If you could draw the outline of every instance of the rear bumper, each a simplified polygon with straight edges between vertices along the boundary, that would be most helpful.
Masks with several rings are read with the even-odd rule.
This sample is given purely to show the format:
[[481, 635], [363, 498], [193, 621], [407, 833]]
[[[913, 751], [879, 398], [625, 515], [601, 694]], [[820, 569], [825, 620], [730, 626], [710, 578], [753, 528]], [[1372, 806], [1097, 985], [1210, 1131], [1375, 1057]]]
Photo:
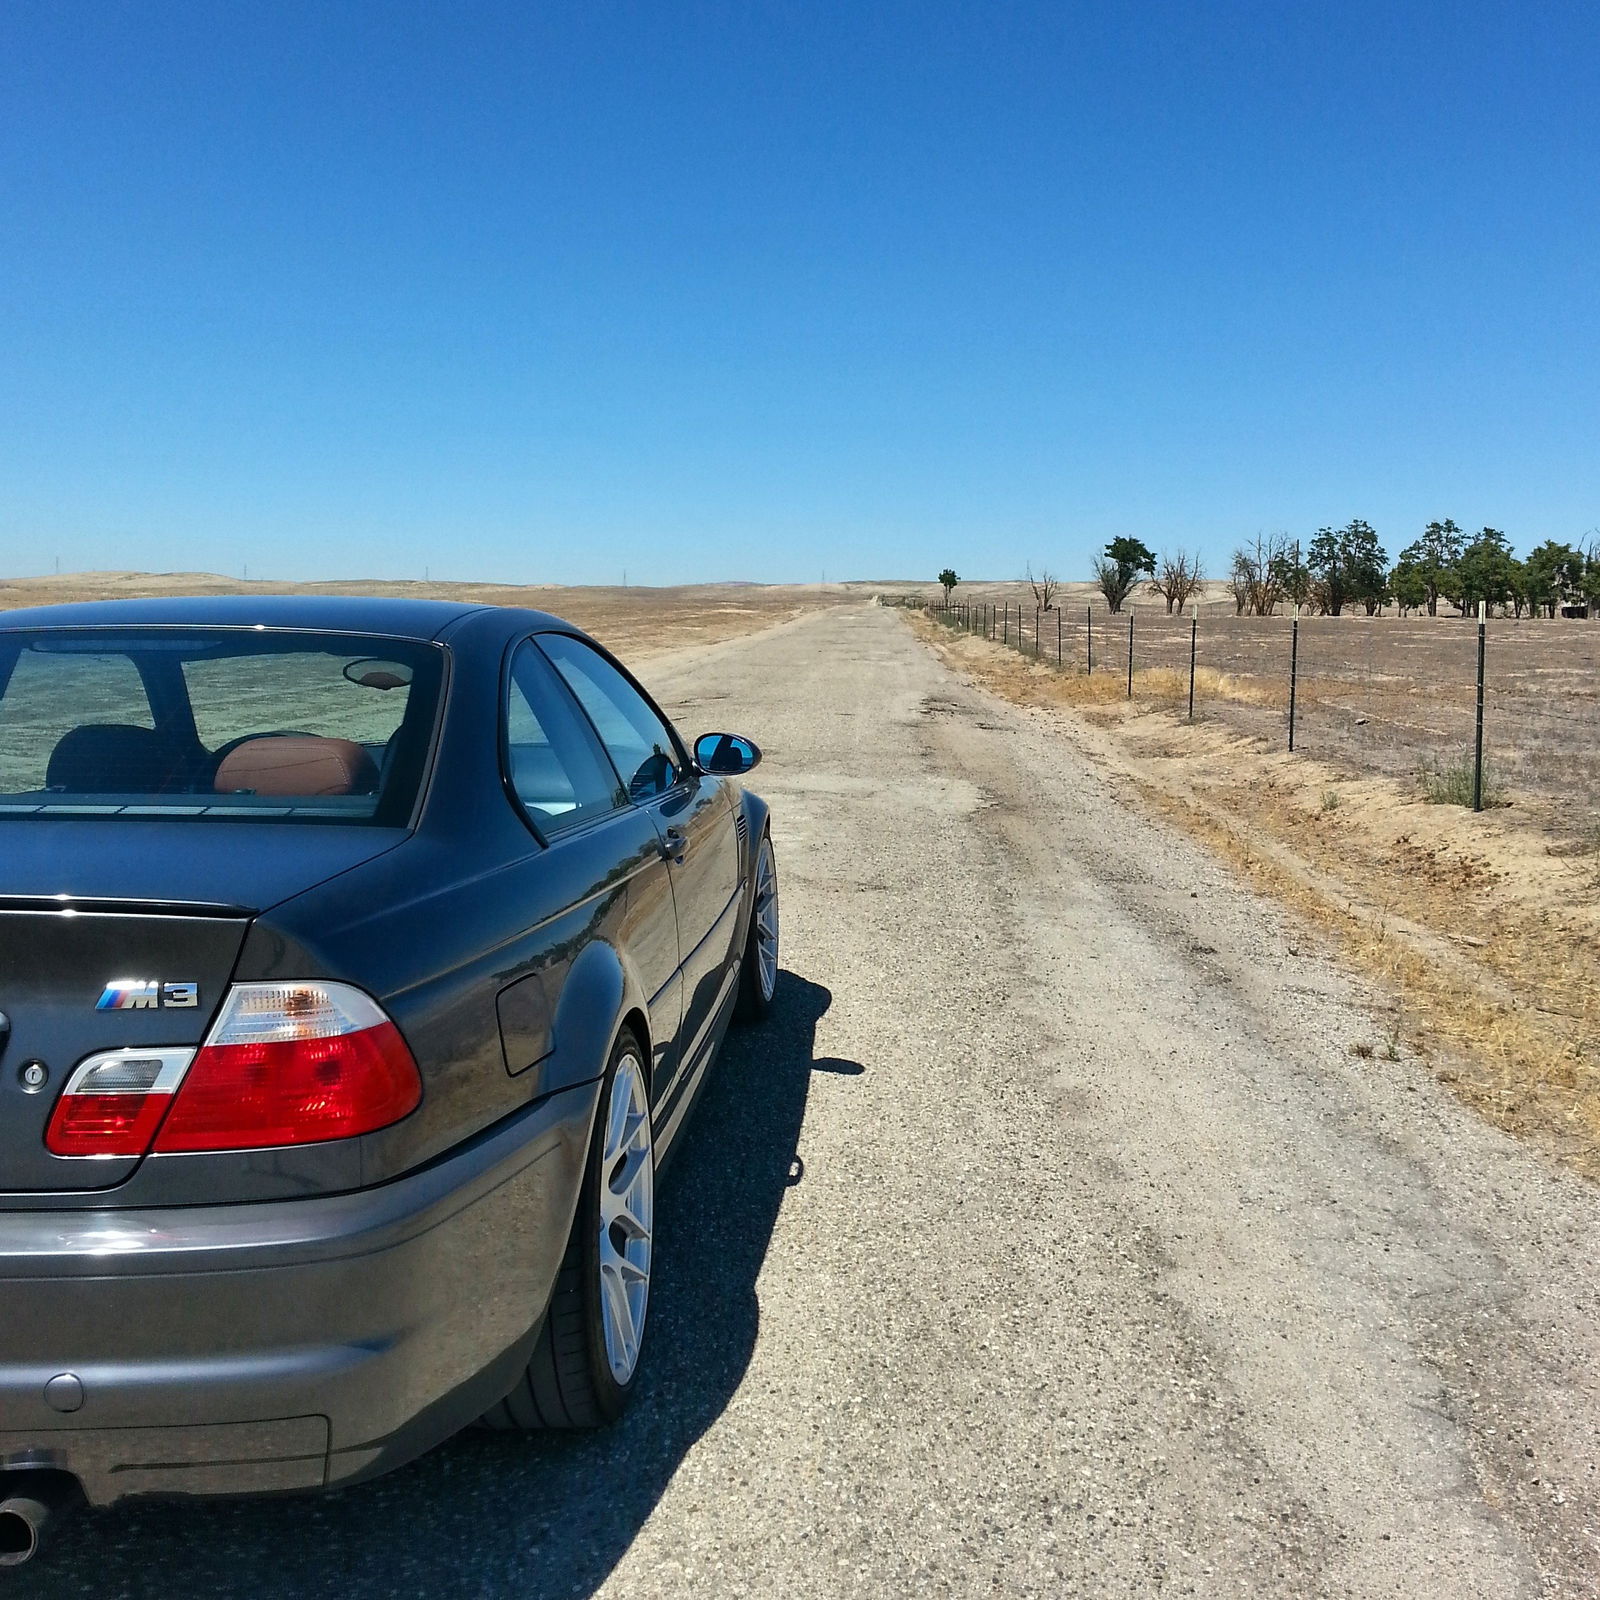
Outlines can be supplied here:
[[569, 1234], [599, 1088], [596, 1082], [560, 1092], [441, 1163], [376, 1190], [286, 1202], [142, 1211], [0, 1213], [0, 1468], [51, 1467], [74, 1473], [94, 1505], [149, 1493], [204, 1495], [307, 1489], [373, 1475], [408, 1460], [471, 1421], [509, 1389], [531, 1348]]

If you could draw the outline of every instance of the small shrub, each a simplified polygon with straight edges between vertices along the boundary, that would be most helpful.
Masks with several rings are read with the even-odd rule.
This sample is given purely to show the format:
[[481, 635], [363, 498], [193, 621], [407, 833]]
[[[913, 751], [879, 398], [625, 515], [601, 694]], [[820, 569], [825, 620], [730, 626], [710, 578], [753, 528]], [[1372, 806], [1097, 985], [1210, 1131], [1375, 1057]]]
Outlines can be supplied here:
[[1321, 800], [1321, 810], [1325, 813], [1332, 812], [1338, 809], [1341, 803], [1341, 797], [1336, 790], [1330, 789], [1323, 792]]
[[[1420, 765], [1418, 776], [1423, 798], [1427, 803], [1471, 807], [1473, 803], [1474, 766], [1470, 757], [1447, 761], [1428, 759]], [[1485, 809], [1505, 804], [1503, 789], [1493, 769], [1486, 763], [1483, 771], [1482, 786], [1482, 803]]]
[[1401, 1059], [1400, 1044], [1403, 1022], [1402, 1006], [1399, 1003], [1390, 1019], [1386, 1034], [1383, 1056], [1388, 1062], [1397, 1062]]
[[1363, 1060], [1371, 1060], [1375, 1054], [1374, 1047], [1369, 1043], [1363, 1041], [1351, 1044], [1351, 1053], [1356, 1057]]

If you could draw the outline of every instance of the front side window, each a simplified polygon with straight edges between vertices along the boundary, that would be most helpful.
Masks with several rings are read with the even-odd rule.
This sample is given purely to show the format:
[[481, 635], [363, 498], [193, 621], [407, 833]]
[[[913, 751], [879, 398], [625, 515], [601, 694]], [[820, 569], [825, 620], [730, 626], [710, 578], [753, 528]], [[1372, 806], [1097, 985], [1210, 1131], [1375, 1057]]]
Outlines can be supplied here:
[[0, 631], [0, 817], [139, 816], [401, 823], [408, 819], [426, 763], [444, 668], [438, 647], [356, 635], [302, 634], [253, 629], [143, 628]]
[[667, 791], [677, 782], [682, 766], [677, 744], [667, 724], [619, 670], [595, 649], [568, 635], [548, 634], [539, 636], [539, 642], [593, 724], [631, 798], [642, 801]]
[[555, 833], [614, 810], [624, 803], [618, 784], [591, 730], [554, 680], [549, 664], [531, 643], [523, 643], [513, 658], [505, 709], [503, 737], [506, 774], [519, 806], [543, 834]]

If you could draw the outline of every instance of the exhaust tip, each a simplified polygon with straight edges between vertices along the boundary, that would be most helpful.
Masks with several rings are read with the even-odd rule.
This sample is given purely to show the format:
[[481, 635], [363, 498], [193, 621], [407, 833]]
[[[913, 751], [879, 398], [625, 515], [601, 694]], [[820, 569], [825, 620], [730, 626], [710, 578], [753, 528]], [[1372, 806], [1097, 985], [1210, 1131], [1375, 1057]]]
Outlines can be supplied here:
[[67, 1474], [49, 1472], [0, 1472], [0, 1569], [20, 1567], [33, 1559], [63, 1515], [81, 1500], [81, 1492], [76, 1481]]
[[40, 1526], [31, 1517], [8, 1501], [4, 1506], [0, 1506], [0, 1568], [21, 1566], [31, 1560], [37, 1552], [40, 1540]]

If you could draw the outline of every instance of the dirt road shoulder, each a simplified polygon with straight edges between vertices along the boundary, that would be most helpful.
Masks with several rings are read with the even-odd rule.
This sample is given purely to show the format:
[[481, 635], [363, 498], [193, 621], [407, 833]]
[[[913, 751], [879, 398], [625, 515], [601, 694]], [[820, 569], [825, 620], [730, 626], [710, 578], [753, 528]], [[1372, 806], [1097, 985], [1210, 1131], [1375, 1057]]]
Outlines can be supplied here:
[[1380, 1061], [1404, 1049], [1423, 1054], [1438, 1077], [1498, 1126], [1531, 1138], [1591, 1176], [1600, 1175], [1600, 894], [1595, 861], [1566, 852], [1514, 807], [1478, 815], [1450, 806], [1429, 805], [1404, 784], [1385, 778], [1354, 779], [1316, 759], [1272, 749], [1204, 718], [1190, 725], [1170, 674], [1136, 678], [1132, 701], [1119, 674], [1088, 681], [913, 615], [911, 626], [948, 664], [1029, 711], [1107, 771], [1126, 781], [1142, 803], [1206, 843], [1244, 880], [1288, 903], [1362, 971], [1383, 981], [1389, 995], [1390, 1019], [1378, 1038], [1355, 1043]]

